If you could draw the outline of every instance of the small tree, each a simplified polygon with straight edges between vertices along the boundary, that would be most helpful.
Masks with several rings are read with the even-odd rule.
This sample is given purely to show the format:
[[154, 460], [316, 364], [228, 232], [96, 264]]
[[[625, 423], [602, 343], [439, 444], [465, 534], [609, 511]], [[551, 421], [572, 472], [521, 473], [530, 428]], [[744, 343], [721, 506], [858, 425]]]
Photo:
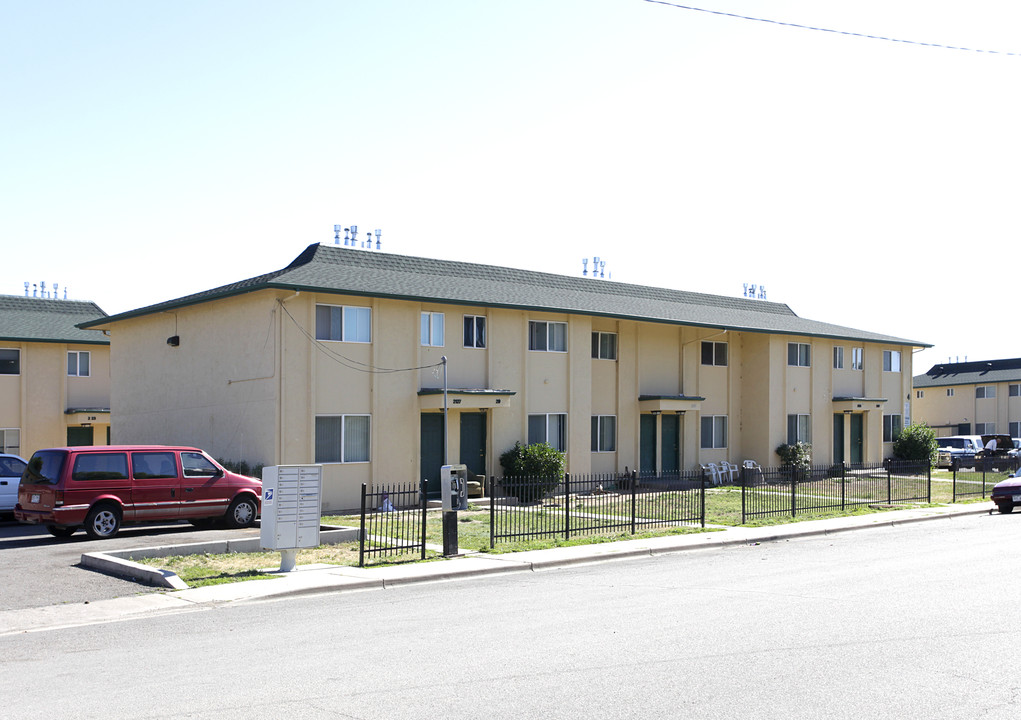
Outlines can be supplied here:
[[782, 444], [776, 448], [776, 453], [781, 458], [782, 467], [796, 469], [809, 469], [811, 466], [811, 444], [799, 441], [793, 444]]
[[917, 461], [926, 461], [935, 464], [937, 458], [938, 446], [934, 430], [923, 422], [911, 424], [904, 428], [894, 443], [893, 452], [895, 458], [900, 460]]
[[500, 455], [500, 463], [504, 473], [503, 487], [508, 493], [524, 503], [542, 499], [556, 488], [562, 480], [566, 463], [565, 455], [546, 443], [535, 443], [524, 447], [517, 441], [513, 448]]

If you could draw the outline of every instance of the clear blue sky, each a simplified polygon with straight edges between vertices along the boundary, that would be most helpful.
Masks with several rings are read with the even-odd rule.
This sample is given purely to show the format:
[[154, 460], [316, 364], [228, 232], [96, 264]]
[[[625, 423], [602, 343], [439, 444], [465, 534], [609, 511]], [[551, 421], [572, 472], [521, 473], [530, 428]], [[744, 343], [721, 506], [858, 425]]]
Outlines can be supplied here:
[[[3, 251], [0, 293], [23, 295], [25, 282], [54, 282], [113, 314], [281, 268], [312, 242], [333, 242], [333, 224], [383, 230], [383, 251], [580, 274], [582, 256], [602, 256], [614, 280], [737, 296], [747, 281], [766, 285], [769, 299], [787, 303], [801, 316], [935, 344], [915, 357], [916, 373], [951, 356], [973, 360], [1021, 356], [1013, 337], [1021, 147], [1018, 132], [1021, 56], [944, 49], [757, 22], [637, 0], [340, 0], [295, 2], [223, 1], [184, 2], [0, 0], [0, 235]], [[707, 0], [696, 7], [866, 35], [1021, 54], [1021, 5], [1003, 0], [828, 3], [787, 1]]]

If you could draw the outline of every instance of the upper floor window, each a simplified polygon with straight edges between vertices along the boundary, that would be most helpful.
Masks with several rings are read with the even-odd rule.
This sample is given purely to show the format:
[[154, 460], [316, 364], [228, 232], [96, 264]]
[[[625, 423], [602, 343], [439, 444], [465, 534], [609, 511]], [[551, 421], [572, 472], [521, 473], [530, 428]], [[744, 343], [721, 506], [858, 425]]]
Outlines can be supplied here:
[[852, 348], [851, 370], [863, 370], [863, 348], [859, 347]]
[[482, 349], [486, 348], [486, 318], [483, 316], [465, 315], [463, 319], [464, 321], [464, 347]]
[[844, 369], [844, 348], [841, 346], [835, 346], [833, 349], [833, 369]]
[[953, 388], [947, 388], [946, 391], [946, 396], [949, 397], [953, 397], [955, 394], [955, 389]]
[[363, 343], [371, 343], [371, 308], [358, 306], [316, 305], [316, 321], [315, 336], [317, 340], [337, 341]]
[[20, 375], [20, 349], [0, 349], [0, 374], [9, 375]]
[[724, 415], [719, 416], [703, 415], [701, 418], [701, 432], [700, 447], [704, 449], [712, 449], [727, 448], [728, 417]]
[[810, 367], [811, 363], [811, 348], [809, 344], [805, 343], [788, 343], [788, 366]]
[[901, 372], [901, 355], [900, 351], [883, 351], [883, 370], [889, 372]]
[[529, 350], [538, 351], [561, 352], [567, 352], [567, 322], [529, 321]]
[[592, 332], [592, 358], [613, 360], [617, 359], [617, 333], [596, 332]]
[[701, 344], [701, 364], [713, 366], [728, 366], [728, 344], [725, 342], [719, 342], [703, 341]]
[[610, 415], [603, 415], [601, 416], [592, 416], [591, 433], [591, 452], [615, 452], [616, 422], [616, 416]]
[[922, 390], [916, 390], [916, 399], [923, 399], [924, 397], [924, 391]]
[[563, 413], [552, 413], [548, 414], [528, 414], [528, 445], [545, 442], [558, 451], [566, 453], [566, 435], [567, 415]]
[[443, 347], [444, 343], [444, 314], [435, 312], [421, 312], [421, 346]]
[[1010, 384], [1008, 387], [1008, 397], [1016, 397], [1021, 396], [1021, 384]]
[[88, 377], [90, 374], [90, 352], [86, 351], [69, 351], [67, 355], [67, 376]]
[[811, 441], [810, 415], [804, 414], [789, 414], [787, 417], [787, 444], [794, 444], [799, 442], [810, 443]]
[[891, 414], [883, 416], [883, 443], [895, 442], [901, 434], [902, 428], [902, 415]]
[[991, 385], [989, 386], [977, 386], [975, 394], [976, 399], [990, 399], [996, 397], [996, 387]]

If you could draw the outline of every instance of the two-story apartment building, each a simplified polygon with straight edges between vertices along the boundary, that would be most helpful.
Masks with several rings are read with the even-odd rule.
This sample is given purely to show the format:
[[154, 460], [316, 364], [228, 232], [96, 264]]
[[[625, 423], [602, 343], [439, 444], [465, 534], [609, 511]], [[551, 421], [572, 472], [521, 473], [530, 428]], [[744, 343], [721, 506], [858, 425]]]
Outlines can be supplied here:
[[926, 373], [913, 378], [915, 417], [936, 430], [938, 436], [962, 434], [985, 434], [1002, 433], [1021, 438], [1021, 358], [984, 361], [947, 362], [935, 365]]
[[110, 332], [115, 442], [193, 443], [225, 459], [271, 464], [316, 462], [324, 464], [324, 503], [327, 510], [356, 507], [360, 484], [437, 478], [441, 464], [464, 462], [478, 474], [499, 475], [499, 455], [517, 442], [547, 441], [567, 453], [568, 471], [581, 474], [639, 470], [670, 472], [724, 460], [775, 464], [778, 444], [799, 439], [812, 441], [816, 462], [880, 460], [910, 413], [911, 351], [921, 343], [800, 318], [784, 304], [693, 293], [483, 265], [402, 256], [324, 245], [311, 245], [284, 269], [179, 299], [85, 323], [82, 327]]
[[101, 333], [78, 328], [77, 324], [105, 317], [104, 313], [95, 303], [34, 297], [0, 296], [0, 442], [4, 451], [27, 457], [38, 448], [71, 445], [106, 444], [109, 438], [111, 381], [109, 340]]

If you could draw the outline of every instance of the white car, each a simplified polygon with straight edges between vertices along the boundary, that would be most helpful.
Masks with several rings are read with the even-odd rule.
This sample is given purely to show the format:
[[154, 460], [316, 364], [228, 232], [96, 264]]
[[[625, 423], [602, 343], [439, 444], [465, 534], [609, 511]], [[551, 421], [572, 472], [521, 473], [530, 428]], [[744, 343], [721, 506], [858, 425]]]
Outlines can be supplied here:
[[22, 473], [26, 466], [26, 461], [17, 455], [9, 454], [0, 454], [0, 514], [7, 514], [12, 513], [17, 502], [19, 485]]

